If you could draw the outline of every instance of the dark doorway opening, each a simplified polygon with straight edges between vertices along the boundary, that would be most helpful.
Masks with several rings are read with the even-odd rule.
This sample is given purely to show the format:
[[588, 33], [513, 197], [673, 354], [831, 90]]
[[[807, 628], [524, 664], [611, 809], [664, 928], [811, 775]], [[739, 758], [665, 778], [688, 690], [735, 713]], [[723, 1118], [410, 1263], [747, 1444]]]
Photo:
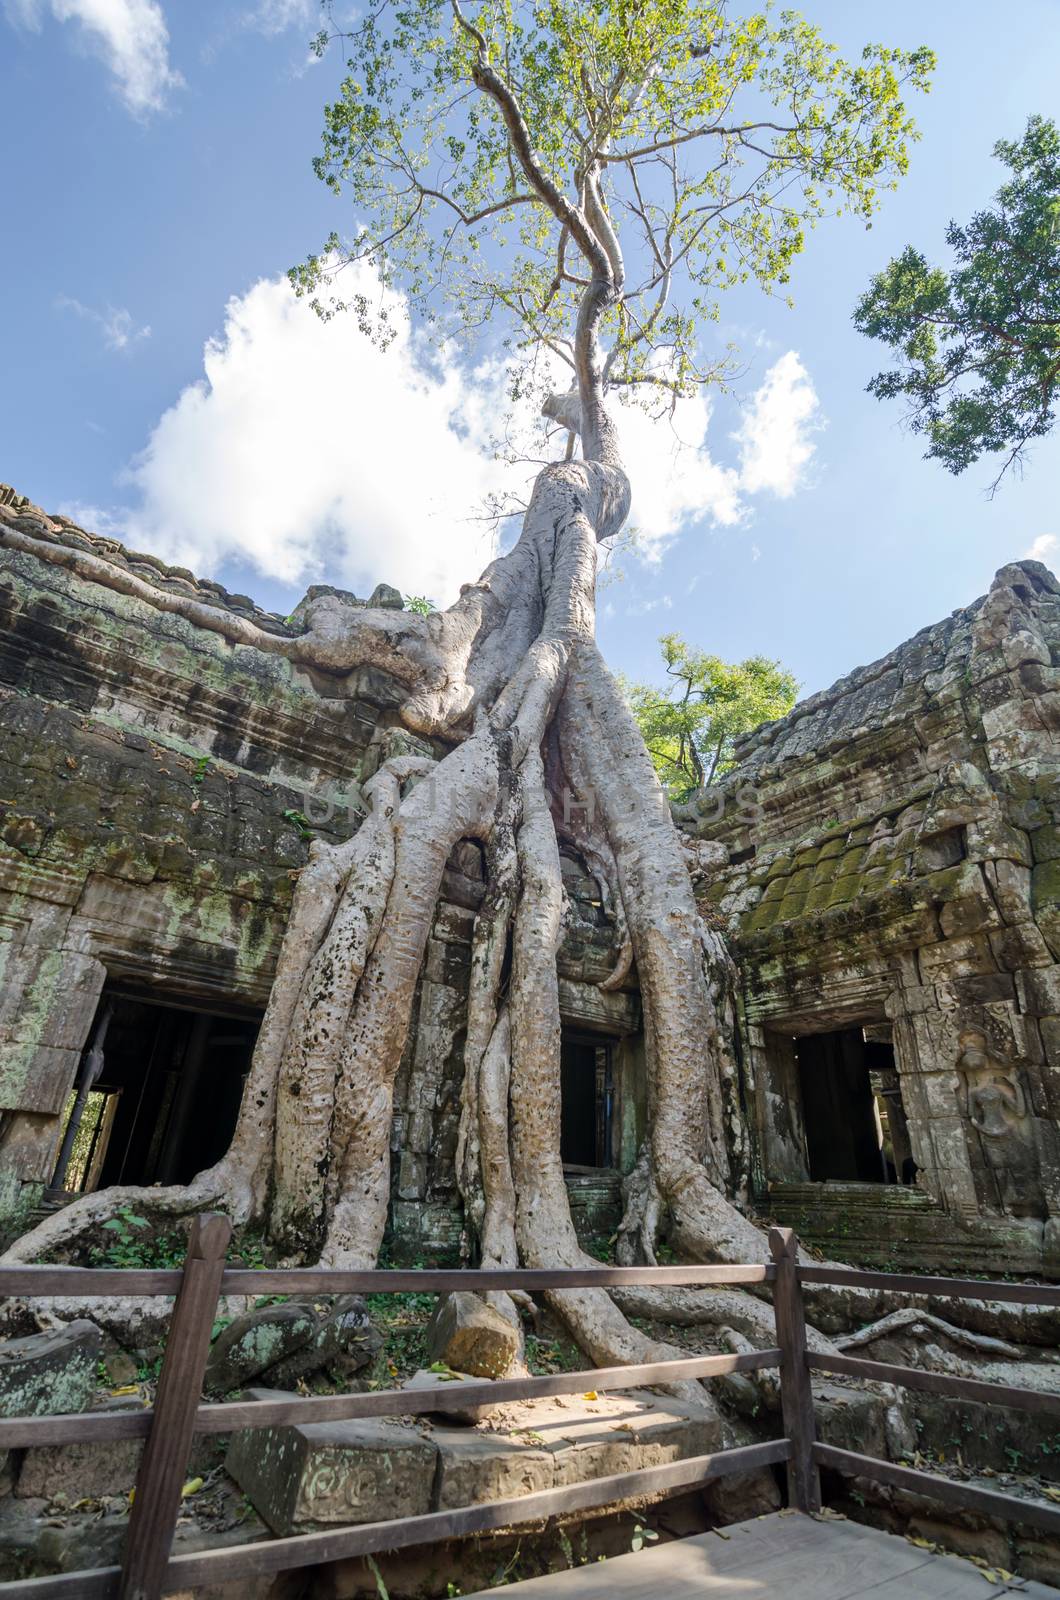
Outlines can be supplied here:
[[891, 1043], [880, 1037], [867, 1037], [863, 1027], [797, 1037], [795, 1045], [810, 1180], [873, 1183], [913, 1183], [916, 1173], [900, 1091], [899, 1076]]
[[162, 1004], [105, 987], [85, 1060], [101, 1030], [101, 1061], [89, 1091], [72, 1095], [64, 1123], [65, 1170], [56, 1173], [57, 1185], [67, 1192], [85, 1192], [112, 1184], [184, 1183], [225, 1154], [233, 1131], [260, 1021]]
[[561, 1159], [566, 1168], [610, 1168], [613, 1164], [612, 1139], [612, 1120], [614, 1096], [611, 1040], [597, 1036], [564, 1031], [561, 1046]]

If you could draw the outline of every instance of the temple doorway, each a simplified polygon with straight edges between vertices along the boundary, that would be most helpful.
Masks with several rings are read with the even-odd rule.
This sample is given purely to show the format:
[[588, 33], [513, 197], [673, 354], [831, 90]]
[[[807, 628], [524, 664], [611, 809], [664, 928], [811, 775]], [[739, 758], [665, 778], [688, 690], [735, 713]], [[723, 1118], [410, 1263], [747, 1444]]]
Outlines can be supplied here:
[[893, 1047], [880, 1028], [857, 1027], [800, 1036], [794, 1042], [810, 1181], [912, 1184], [915, 1173]]
[[113, 1184], [184, 1183], [225, 1154], [234, 1128], [260, 1020], [156, 1002], [153, 998], [105, 987], [75, 1087], [67, 1104], [52, 1188], [67, 1193], [82, 1193]]
[[613, 1123], [614, 1101], [613, 1042], [608, 1037], [564, 1030], [561, 1047], [561, 1159], [566, 1169], [598, 1169], [613, 1167]]

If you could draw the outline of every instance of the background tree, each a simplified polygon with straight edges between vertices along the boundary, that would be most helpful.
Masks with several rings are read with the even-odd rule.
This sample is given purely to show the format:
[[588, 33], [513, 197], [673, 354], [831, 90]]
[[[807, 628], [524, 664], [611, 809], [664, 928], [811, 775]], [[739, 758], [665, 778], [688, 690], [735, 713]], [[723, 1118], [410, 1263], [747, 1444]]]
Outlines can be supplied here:
[[732, 740], [762, 723], [785, 715], [795, 703], [799, 685], [793, 674], [776, 661], [757, 655], [735, 663], [689, 646], [677, 633], [670, 633], [659, 638], [669, 684], [662, 688], [643, 684], [629, 685], [627, 692], [632, 711], [660, 779], [675, 800], [684, 799], [694, 789], [712, 783], [732, 767]]
[[[560, 1014], [556, 964], [565, 910], [559, 844], [578, 853], [597, 876], [616, 929], [617, 965], [602, 987], [626, 984], [634, 962], [645, 1021], [648, 1134], [629, 1187], [619, 1246], [625, 1259], [652, 1259], [660, 1232], [692, 1260], [760, 1258], [762, 1237], [727, 1197], [740, 1187], [746, 1154], [736, 1072], [726, 1052], [733, 976], [722, 943], [699, 917], [681, 844], [637, 726], [594, 641], [596, 545], [620, 532], [631, 498], [608, 396], [633, 387], [672, 396], [708, 379], [716, 363], [697, 343], [724, 287], [751, 276], [767, 288], [783, 283], [808, 227], [829, 209], [866, 217], [904, 168], [911, 129], [901, 85], [924, 86], [931, 57], [872, 47], [850, 65], [798, 15], [732, 17], [722, 5], [691, 0], [485, 0], [466, 15], [457, 0], [375, 0], [345, 41], [349, 72], [327, 113], [319, 175], [352, 202], [355, 234], [294, 274], [330, 313], [340, 261], [365, 258], [447, 337], [509, 327], [515, 390], [537, 381], [546, 355], [571, 385], [544, 403], [568, 435], [563, 459], [540, 470], [517, 542], [444, 612], [372, 610], [320, 592], [297, 609], [287, 636], [150, 585], [83, 552], [77, 569], [326, 676], [372, 665], [402, 687], [401, 722], [365, 792], [372, 808], [351, 841], [336, 847], [315, 843], [301, 875], [231, 1147], [222, 1161], [184, 1187], [90, 1194], [37, 1226], [11, 1252], [21, 1260], [68, 1245], [124, 1204], [170, 1213], [223, 1203], [239, 1221], [263, 1220], [275, 1247], [296, 1258], [367, 1267], [375, 1262], [388, 1216], [393, 1092], [448, 858], [461, 839], [480, 844], [487, 883], [473, 929], [457, 1168], [467, 1224], [482, 1264], [581, 1265], [560, 1158]], [[672, 1353], [630, 1324], [602, 1290], [550, 1296], [594, 1361], [648, 1360]], [[705, 1294], [703, 1315], [768, 1334], [768, 1308]], [[385, 340], [387, 325], [365, 292], [352, 302], [365, 327]], [[416, 440], [407, 437], [408, 471], [416, 470]]]
[[964, 227], [951, 222], [945, 236], [955, 259], [950, 271], [929, 265], [927, 258], [910, 245], [875, 277], [853, 314], [856, 328], [892, 347], [901, 364], [874, 377], [867, 388], [879, 398], [906, 397], [908, 426], [929, 440], [925, 456], [938, 459], [956, 475], [986, 454], [1005, 453], [992, 487], [996, 489], [1007, 469], [1023, 462], [1029, 445], [1053, 428], [1060, 377], [1060, 133], [1053, 121], [1034, 115], [1019, 142], [998, 141], [993, 154], [1010, 169], [1011, 177], [996, 193], [994, 206], [976, 213]]

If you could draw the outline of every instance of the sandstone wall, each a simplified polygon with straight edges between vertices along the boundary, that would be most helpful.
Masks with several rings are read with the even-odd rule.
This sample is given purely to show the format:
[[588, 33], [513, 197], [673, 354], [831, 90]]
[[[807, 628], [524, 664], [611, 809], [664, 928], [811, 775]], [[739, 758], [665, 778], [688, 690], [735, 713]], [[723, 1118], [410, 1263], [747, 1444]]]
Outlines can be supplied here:
[[[732, 933], [742, 973], [748, 1090], [756, 1123], [759, 1203], [840, 1253], [897, 1264], [910, 1260], [1060, 1273], [1060, 594], [1060, 585], [1040, 563], [1024, 562], [1001, 569], [988, 595], [749, 737], [721, 798], [707, 791], [680, 812], [704, 906]], [[807, 1182], [806, 1147], [791, 1053], [793, 1036], [857, 1024], [890, 1027], [919, 1178], [915, 1189], [832, 1196]]]
[[[54, 1166], [60, 1122], [105, 982], [169, 1003], [254, 1017], [264, 1008], [297, 874], [312, 838], [341, 839], [359, 823], [357, 789], [393, 751], [422, 745], [399, 726], [400, 688], [374, 669], [317, 678], [277, 656], [239, 645], [28, 555], [0, 551], [0, 1225], [9, 1231], [37, 1202]], [[458, 1117], [471, 929], [482, 894], [482, 865], [477, 846], [464, 844], [450, 864], [417, 998], [417, 1014], [396, 1094], [394, 1222], [406, 1255], [454, 1247], [461, 1222], [451, 1169]], [[566, 1020], [627, 1038], [640, 1028], [635, 994], [600, 995], [594, 985], [613, 963], [612, 930], [583, 869], [567, 863], [572, 912], [561, 962]], [[103, 554], [160, 588], [198, 595], [282, 634], [289, 625], [246, 599], [22, 505], [15, 523], [30, 533]], [[581, 1185], [589, 1231], [612, 1225], [615, 1192]], [[623, 1148], [631, 1162], [638, 1112], [631, 1085], [626, 1097]], [[401, 605], [400, 595], [382, 586], [372, 601]]]

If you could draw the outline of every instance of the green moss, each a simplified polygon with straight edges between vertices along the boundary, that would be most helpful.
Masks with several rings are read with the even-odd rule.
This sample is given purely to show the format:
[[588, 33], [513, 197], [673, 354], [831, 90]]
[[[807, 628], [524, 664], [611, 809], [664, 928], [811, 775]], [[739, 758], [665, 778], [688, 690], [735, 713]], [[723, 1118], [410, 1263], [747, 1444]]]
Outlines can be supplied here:
[[1060, 860], [1060, 828], [1051, 824], [1035, 830], [1031, 837], [1034, 859], [1038, 862], [1052, 862]]
[[1060, 859], [1042, 862], [1033, 869], [1031, 885], [1031, 899], [1032, 907], [1035, 911], [1051, 909], [1060, 905]]

